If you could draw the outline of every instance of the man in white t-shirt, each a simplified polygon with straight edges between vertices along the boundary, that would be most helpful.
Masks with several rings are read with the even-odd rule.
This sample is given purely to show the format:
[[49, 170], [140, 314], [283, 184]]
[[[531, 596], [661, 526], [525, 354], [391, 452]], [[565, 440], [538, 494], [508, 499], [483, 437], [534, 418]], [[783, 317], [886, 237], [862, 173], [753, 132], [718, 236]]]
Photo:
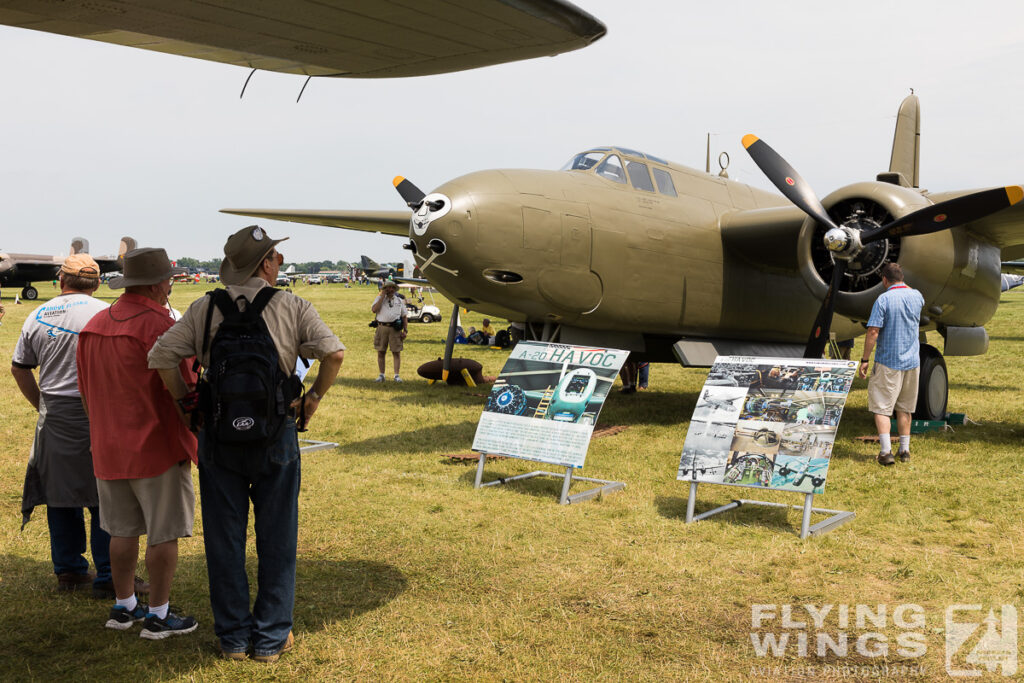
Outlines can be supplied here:
[[[102, 598], [112, 585], [110, 572], [109, 535], [100, 528], [97, 487], [93, 471], [88, 418], [82, 404], [77, 381], [76, 353], [80, 331], [94, 315], [106, 310], [110, 305], [93, 297], [99, 285], [99, 267], [88, 254], [74, 254], [65, 260], [59, 272], [60, 295], [37, 307], [25, 321], [12, 358], [11, 372], [22, 394], [39, 413], [33, 447], [25, 478], [22, 503], [23, 525], [27, 523], [35, 506], [46, 505], [53, 567], [58, 579], [58, 590], [76, 590], [92, 584], [94, 594]], [[91, 519], [90, 547], [96, 575], [89, 574], [89, 561], [85, 558], [86, 532], [83, 508], [89, 508]], [[37, 367], [39, 371], [38, 383], [33, 372]]]
[[392, 352], [394, 368], [394, 380], [400, 383], [400, 354], [403, 349], [408, 327], [407, 311], [404, 298], [397, 294], [397, 284], [389, 279], [384, 282], [380, 293], [371, 306], [371, 310], [375, 315], [376, 328], [373, 347], [377, 350], [379, 375], [375, 382], [383, 382], [385, 378], [386, 353], [389, 348]]

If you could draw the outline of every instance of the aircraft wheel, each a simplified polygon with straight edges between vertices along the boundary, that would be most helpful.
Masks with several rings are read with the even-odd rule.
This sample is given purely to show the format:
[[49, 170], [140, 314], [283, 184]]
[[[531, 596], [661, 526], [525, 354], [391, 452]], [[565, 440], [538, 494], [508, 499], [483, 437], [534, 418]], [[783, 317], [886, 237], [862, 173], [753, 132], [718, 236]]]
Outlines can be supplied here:
[[917, 407], [913, 415], [914, 419], [931, 420], [941, 420], [945, 418], [948, 395], [948, 376], [945, 362], [942, 355], [935, 347], [923, 343], [920, 347], [920, 360], [919, 383]]
[[421, 319], [422, 323], [432, 323], [434, 319], [432, 315], [428, 313], [424, 313]]
[[38, 291], [34, 286], [29, 285], [24, 288], [21, 293], [21, 297], [27, 300], [32, 301], [38, 299]]

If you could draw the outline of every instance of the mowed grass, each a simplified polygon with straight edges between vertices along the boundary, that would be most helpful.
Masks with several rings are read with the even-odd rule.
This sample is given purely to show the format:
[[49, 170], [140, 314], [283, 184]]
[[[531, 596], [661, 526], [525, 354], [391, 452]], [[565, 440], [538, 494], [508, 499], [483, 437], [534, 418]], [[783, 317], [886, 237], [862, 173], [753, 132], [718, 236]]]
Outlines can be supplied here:
[[[863, 381], [857, 381], [844, 413], [824, 494], [814, 501], [820, 507], [856, 511], [856, 520], [823, 537], [798, 540], [799, 513], [749, 507], [685, 526], [687, 484], [675, 480], [682, 443], [706, 371], [662, 364], [652, 367], [650, 392], [610, 396], [597, 426], [626, 425], [625, 431], [593, 440], [583, 475], [627, 482], [626, 490], [569, 507], [556, 504], [561, 481], [538, 479], [474, 491], [474, 464], [454, 464], [447, 454], [468, 453], [487, 389], [429, 385], [414, 374], [417, 365], [440, 356], [451, 306], [442, 304], [445, 323], [410, 326], [401, 383], [373, 384], [377, 372], [369, 310], [375, 287], [298, 286], [348, 346], [341, 374], [313, 421], [309, 438], [339, 442], [339, 448], [303, 456], [294, 651], [272, 666], [224, 661], [217, 658], [198, 510], [194, 538], [183, 539], [171, 603], [201, 622], [195, 634], [157, 643], [102, 628], [110, 603], [54, 592], [44, 509], [20, 532], [20, 492], [36, 417], [9, 377], [1, 382], [3, 443], [0, 455], [0, 610], [4, 631], [0, 678], [7, 680], [521, 680], [736, 680], [797, 675], [756, 670], [763, 666], [923, 664], [923, 679], [944, 679], [943, 612], [951, 603], [1022, 604], [1024, 593], [1021, 387], [1024, 383], [1024, 291], [1007, 293], [989, 329], [993, 341], [988, 356], [950, 359], [951, 408], [981, 423], [914, 437], [912, 462], [884, 469], [873, 462], [876, 447], [853, 439], [873, 432]], [[873, 659], [851, 650], [847, 658], [759, 658], [750, 643], [752, 603], [879, 605], [914, 603], [925, 609], [927, 655], [915, 660], [896, 653], [896, 625], [850, 630], [853, 639], [865, 631], [880, 631], [890, 640], [890, 654]], [[703, 485], [698, 512], [742, 496], [799, 504], [798, 496]], [[0, 332], [0, 347], [8, 360], [30, 305], [3, 300], [9, 311]], [[462, 345], [456, 352], [483, 362], [485, 375], [498, 375], [507, 353]], [[486, 479], [531, 471], [535, 464], [508, 459], [488, 462]], [[208, 286], [176, 285], [171, 302], [182, 310]], [[250, 577], [255, 577], [255, 553], [250, 533]], [[480, 314], [468, 314], [464, 324], [479, 326]], [[764, 630], [781, 632], [777, 619]]]

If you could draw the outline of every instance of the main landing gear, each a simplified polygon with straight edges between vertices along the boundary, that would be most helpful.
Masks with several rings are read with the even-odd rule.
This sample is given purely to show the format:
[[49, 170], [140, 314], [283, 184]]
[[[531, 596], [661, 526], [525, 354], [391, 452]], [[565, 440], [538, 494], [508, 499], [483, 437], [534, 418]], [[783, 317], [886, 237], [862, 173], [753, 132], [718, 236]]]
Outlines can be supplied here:
[[926, 344], [920, 344], [920, 364], [917, 407], [913, 415], [913, 419], [926, 420], [944, 420], [946, 415], [948, 394], [948, 376], [945, 362], [941, 353], [933, 346]]

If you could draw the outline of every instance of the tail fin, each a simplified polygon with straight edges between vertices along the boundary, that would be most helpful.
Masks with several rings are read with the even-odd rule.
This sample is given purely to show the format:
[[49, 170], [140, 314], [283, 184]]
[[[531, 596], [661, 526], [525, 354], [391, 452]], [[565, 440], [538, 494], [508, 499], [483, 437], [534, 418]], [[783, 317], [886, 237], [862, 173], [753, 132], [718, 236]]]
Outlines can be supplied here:
[[890, 174], [898, 174], [898, 184], [908, 187], [920, 188], [919, 171], [920, 131], [920, 111], [919, 98], [912, 94], [902, 101], [898, 112], [889, 170]]
[[87, 239], [82, 237], [74, 237], [71, 242], [70, 253], [71, 255], [78, 254], [89, 254], [89, 243]]

